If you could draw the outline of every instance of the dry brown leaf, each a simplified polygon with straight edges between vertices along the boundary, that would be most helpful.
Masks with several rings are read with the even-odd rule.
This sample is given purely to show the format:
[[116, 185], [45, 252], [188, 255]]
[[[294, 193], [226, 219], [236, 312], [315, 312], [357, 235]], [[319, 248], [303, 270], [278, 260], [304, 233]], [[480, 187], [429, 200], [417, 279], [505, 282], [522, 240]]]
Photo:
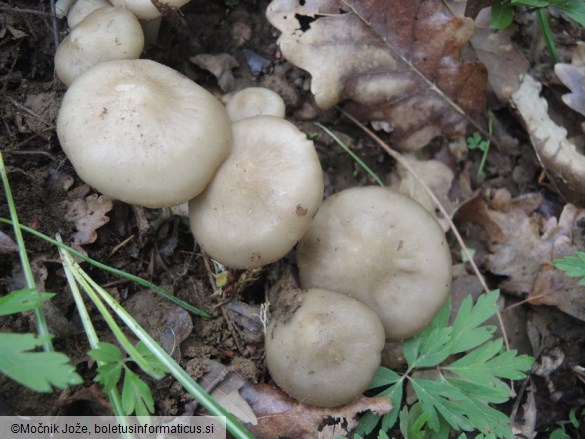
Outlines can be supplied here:
[[585, 115], [585, 42], [579, 42], [573, 54], [571, 64], [559, 63], [555, 64], [555, 72], [560, 79], [571, 91], [571, 93], [563, 95], [562, 99], [565, 104], [575, 111], [579, 112], [580, 114]]
[[[453, 183], [454, 175], [450, 168], [442, 162], [433, 159], [429, 160], [418, 160], [415, 156], [409, 155], [403, 156], [409, 163], [415, 172], [434, 194], [448, 213], [452, 213], [455, 209], [453, 204], [449, 197], [449, 192]], [[398, 172], [400, 179], [399, 192], [404, 193], [420, 203], [425, 209], [435, 216], [441, 225], [445, 232], [450, 228], [448, 219], [442, 217], [436, 206], [420, 183], [414, 177], [412, 173], [407, 171], [403, 166], [399, 165]]]
[[240, 375], [219, 362], [211, 360], [203, 360], [205, 365], [211, 370], [198, 381], [202, 387], [211, 391], [210, 395], [229, 412], [245, 423], [253, 425], [257, 425], [257, 419], [249, 404], [243, 399], [239, 392], [241, 388], [250, 384]]
[[473, 118], [483, 111], [485, 104], [486, 70], [482, 63], [461, 63], [459, 57], [461, 47], [468, 42], [474, 31], [473, 20], [463, 17], [452, 17], [441, 0], [357, 0], [353, 1], [333, 0], [273, 0], [267, 11], [268, 20], [282, 32], [278, 42], [285, 57], [294, 64], [310, 72], [312, 76], [311, 89], [319, 106], [326, 109], [348, 99], [347, 109], [360, 119], [389, 125], [392, 131], [391, 137], [397, 147], [414, 150], [423, 147], [433, 138], [441, 135], [454, 136], [464, 134], [468, 118]]
[[[291, 399], [282, 391], [268, 384], [260, 384], [245, 387], [240, 390], [242, 396], [252, 408], [258, 420], [258, 424], [254, 426], [248, 425], [246, 426], [257, 439], [285, 437], [300, 439], [332, 439], [337, 436], [345, 436], [357, 426], [357, 415], [369, 410], [380, 416], [387, 413], [392, 409], [391, 400], [381, 397], [363, 397], [349, 404], [333, 408], [324, 408], [306, 405]], [[334, 425], [329, 421], [334, 420]]]
[[472, 18], [476, 18], [482, 9], [492, 6], [495, 0], [466, 0], [465, 15]]
[[0, 254], [5, 254], [18, 252], [18, 246], [11, 237], [0, 231]]
[[567, 140], [567, 133], [565, 129], [555, 124], [550, 118], [547, 111], [548, 107], [546, 100], [540, 97], [541, 84], [528, 74], [523, 78], [521, 87], [512, 96], [510, 102], [517, 110], [530, 136], [533, 147], [543, 168], [556, 186], [561, 195], [568, 201], [579, 206], [585, 206], [585, 157], [577, 151], [575, 146]]
[[74, 223], [77, 231], [71, 236], [71, 243], [78, 245], [83, 245], [93, 243], [97, 238], [97, 229], [109, 222], [109, 218], [105, 215], [113, 208], [113, 203], [111, 199], [102, 195], [93, 194], [84, 197], [83, 195], [77, 197], [77, 191], [71, 191], [70, 195], [72, 199], [64, 201], [65, 213], [65, 219]]
[[[534, 286], [528, 297], [530, 303], [555, 306], [564, 312], [581, 320], [585, 320], [585, 287], [579, 284], [579, 279], [567, 276], [562, 272], [553, 268], [549, 263], [542, 267], [535, 280]], [[564, 208], [557, 224], [548, 232], [552, 234], [551, 260], [562, 258], [566, 256], [574, 256], [577, 251], [582, 251], [581, 245], [576, 245], [575, 240], [582, 234], [582, 229], [579, 225], [585, 220], [585, 209], [577, 209], [574, 205], [568, 204]]]
[[226, 92], [234, 89], [235, 81], [232, 71], [232, 69], [239, 66], [239, 65], [235, 58], [228, 54], [224, 53], [215, 55], [207, 54], [200, 54], [190, 57], [189, 60], [197, 66], [210, 72], [217, 78], [218, 84], [222, 91]]
[[476, 30], [471, 40], [471, 44], [479, 60], [487, 67], [488, 75], [488, 81], [498, 99], [502, 103], [507, 103], [510, 97], [520, 86], [520, 77], [528, 71], [529, 61], [511, 39], [515, 31], [513, 26], [501, 30], [493, 29], [490, 22], [490, 9], [484, 9], [475, 20]]
[[180, 343], [190, 335], [193, 329], [193, 325], [191, 317], [186, 310], [159, 295], [148, 290], [144, 290], [135, 294], [126, 301], [124, 305], [127, 310], [136, 320], [168, 353], [177, 354]]
[[504, 290], [520, 295], [531, 291], [536, 275], [542, 264], [550, 262], [550, 243], [541, 239], [541, 219], [539, 215], [529, 216], [533, 211], [537, 209], [542, 201], [542, 196], [538, 194], [528, 194], [512, 200], [506, 190], [502, 189], [496, 193], [495, 200], [488, 201], [479, 199], [475, 199], [466, 205], [462, 206], [458, 212], [458, 219], [474, 221], [484, 226], [487, 235], [483, 238], [492, 254], [487, 257], [485, 263], [486, 268], [495, 274], [509, 277], [500, 285]]
[[475, 200], [467, 206], [463, 206], [458, 212], [458, 219], [475, 221], [483, 225], [486, 232], [485, 240], [491, 253], [485, 260], [485, 267], [494, 274], [508, 277], [499, 287], [520, 296], [528, 295], [528, 302], [537, 305], [543, 304], [555, 306], [564, 312], [585, 321], [585, 287], [578, 285], [578, 279], [569, 277], [552, 267], [552, 260], [575, 254], [582, 249], [582, 226], [585, 222], [585, 209], [580, 209], [570, 203], [565, 206], [559, 218], [552, 217], [545, 221], [536, 210], [543, 199], [540, 194], [529, 194], [513, 199], [503, 189], [498, 192], [495, 203]]

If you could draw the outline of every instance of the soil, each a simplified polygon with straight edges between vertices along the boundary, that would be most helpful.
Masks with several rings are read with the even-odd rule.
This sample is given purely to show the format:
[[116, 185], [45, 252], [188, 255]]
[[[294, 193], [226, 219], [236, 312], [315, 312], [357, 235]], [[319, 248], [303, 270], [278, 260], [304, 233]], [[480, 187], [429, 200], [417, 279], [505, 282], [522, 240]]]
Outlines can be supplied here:
[[[209, 358], [231, 368], [251, 383], [270, 381], [264, 364], [262, 327], [256, 316], [269, 291], [285, 267], [294, 267], [294, 254], [262, 270], [228, 272], [226, 283], [220, 290], [213, 275], [218, 273], [211, 260], [198, 248], [183, 217], [114, 202], [112, 208], [104, 214], [110, 220], [98, 229], [95, 241], [80, 245], [90, 257], [153, 282], [170, 293], [212, 315], [207, 319], [185, 315], [179, 310], [151, 298], [145, 288], [89, 266], [83, 266], [93, 278], [126, 306], [143, 299], [135, 308], [144, 324], [196, 380], [209, 371]], [[166, 11], [157, 43], [146, 50], [144, 56], [175, 68], [221, 98], [229, 91], [251, 86], [265, 86], [282, 94], [287, 106], [287, 117], [314, 140], [325, 173], [325, 196], [345, 188], [375, 183], [336, 143], [313, 123], [319, 122], [335, 130], [387, 184], [398, 180], [395, 162], [336, 110], [322, 111], [316, 105], [309, 89], [310, 75], [285, 61], [276, 44], [278, 33], [263, 17], [268, 1], [193, 1], [179, 12]], [[49, 1], [6, 0], [0, 3], [0, 145], [21, 223], [51, 236], [59, 234], [70, 243], [77, 224], [67, 215], [67, 202], [93, 194], [80, 180], [60, 148], [54, 122], [66, 87], [54, 76], [53, 61], [56, 40], [62, 40], [68, 31], [66, 20], [55, 20]], [[95, 365], [87, 356], [88, 346], [54, 246], [29, 235], [24, 238], [36, 278], [42, 289], [58, 293], [46, 310], [56, 349], [67, 354], [85, 381], [83, 385], [51, 393], [38, 394], [1, 376], [0, 383], [0, 412], [27, 415], [54, 414], [100, 414], [109, 412], [107, 400], [94, 383]], [[552, 307], [523, 305], [516, 309], [518, 317], [512, 323], [526, 340], [526, 326], [517, 323], [529, 319], [541, 333], [555, 340], [538, 359], [562, 352], [564, 364], [550, 373], [530, 378], [537, 408], [536, 437], [546, 437], [573, 412], [579, 414], [585, 405], [585, 385], [573, 368], [585, 364], [585, 324]], [[446, 157], [461, 173], [465, 172], [473, 190], [505, 188], [514, 196], [532, 192], [542, 192], [550, 215], [558, 215], [564, 203], [540, 178], [540, 168], [523, 128], [507, 106], [493, 109], [504, 131], [519, 142], [514, 147], [493, 151], [488, 158], [485, 177], [478, 180], [475, 176], [480, 154], [463, 150], [463, 159], [455, 160], [446, 140], [436, 140], [424, 150], [425, 157]], [[566, 117], [559, 95], [566, 91], [552, 76], [550, 59], [533, 53], [531, 23], [520, 23], [514, 38], [530, 58], [533, 71], [548, 85], [546, 92], [552, 111], [574, 135], [578, 131], [577, 116]], [[191, 398], [170, 379], [152, 383], [157, 414], [172, 415], [187, 413]], [[214, 75], [189, 60], [199, 53], [230, 54], [238, 61], [232, 84], [222, 91]], [[17, 253], [4, 252], [0, 254], [0, 295], [25, 286]], [[571, 48], [582, 36], [582, 29], [552, 18], [562, 59], [568, 63]], [[27, 313], [0, 318], [1, 332], [35, 332], [33, 316]], [[485, 248], [478, 238], [478, 229], [462, 224], [462, 231], [474, 248]], [[112, 342], [106, 327], [92, 310], [100, 338]], [[508, 411], [527, 405], [525, 392], [519, 391], [517, 402], [502, 409]], [[5, 194], [0, 195], [0, 217], [9, 218]], [[568, 425], [571, 437], [585, 437], [585, 430]], [[503, 279], [486, 272], [490, 286], [496, 288]], [[526, 342], [518, 348], [533, 355]], [[175, 338], [169, 340], [167, 328], [171, 328]], [[11, 229], [4, 225], [2, 231], [11, 235]]]

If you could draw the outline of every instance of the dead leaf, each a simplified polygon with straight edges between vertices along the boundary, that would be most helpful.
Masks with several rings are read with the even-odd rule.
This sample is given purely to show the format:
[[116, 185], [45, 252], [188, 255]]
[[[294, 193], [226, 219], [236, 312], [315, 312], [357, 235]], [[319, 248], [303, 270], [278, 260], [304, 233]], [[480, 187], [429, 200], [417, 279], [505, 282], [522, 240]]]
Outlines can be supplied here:
[[477, 17], [481, 10], [487, 7], [491, 7], [494, 1], [495, 0], [467, 0], [465, 10], [465, 16], [473, 18]]
[[32, 94], [27, 97], [24, 105], [29, 111], [23, 114], [26, 125], [30, 132], [37, 133], [42, 133], [54, 129], [55, 123], [60, 106], [61, 97], [55, 92], [48, 92], [46, 93]]
[[[578, 279], [569, 277], [552, 267], [553, 260], [574, 254], [582, 249], [583, 224], [585, 224], [585, 211], [569, 203], [564, 207], [559, 218], [551, 217], [546, 220], [536, 210], [542, 201], [541, 194], [528, 194], [512, 199], [503, 188], [493, 200], [480, 202], [476, 200], [467, 208], [462, 208], [458, 213], [458, 220], [466, 219], [482, 224], [487, 232], [483, 238], [492, 254], [485, 258], [485, 267], [494, 274], [508, 277], [499, 286], [506, 291], [523, 297], [528, 294], [527, 300], [534, 305], [551, 305], [574, 317], [585, 321], [585, 287], [578, 284]], [[473, 216], [467, 211], [475, 211]]]
[[144, 290], [135, 294], [123, 304], [127, 310], [146, 331], [164, 348], [166, 352], [173, 354], [178, 354], [179, 344], [192, 333], [193, 327], [192, 319], [187, 311], [181, 307], [158, 295], [148, 290]]
[[460, 206], [457, 211], [456, 216], [460, 221], [468, 221], [476, 223], [482, 226], [486, 233], [485, 237], [481, 236], [483, 240], [491, 243], [504, 242], [506, 241], [506, 237], [497, 223], [490, 216], [487, 202], [482, 196], [478, 195], [468, 200]]
[[460, 49], [472, 36], [474, 29], [473, 21], [465, 17], [452, 17], [441, 0], [357, 0], [353, 1], [319, 0], [273, 0], [267, 10], [267, 19], [282, 32], [278, 42], [285, 57], [294, 64], [310, 72], [312, 76], [311, 89], [319, 106], [323, 109], [331, 108], [339, 102], [349, 100], [347, 110], [361, 119], [388, 123], [393, 131], [391, 137], [396, 146], [405, 149], [420, 149], [436, 136], [455, 136], [464, 134], [467, 123], [466, 115], [474, 119], [485, 107], [486, 69], [481, 63], [460, 63]]
[[379, 416], [388, 413], [392, 408], [390, 400], [382, 397], [362, 397], [352, 403], [333, 408], [324, 408], [305, 405], [292, 399], [276, 387], [266, 384], [256, 384], [258, 385], [245, 387], [240, 390], [242, 396], [252, 408], [259, 422], [256, 426], [246, 425], [256, 438], [261, 439], [288, 437], [299, 439], [332, 439], [336, 436], [345, 436], [357, 426], [357, 415], [370, 410]]
[[[566, 313], [581, 320], [585, 320], [585, 287], [579, 284], [579, 279], [567, 276], [562, 272], [553, 268], [549, 263], [542, 267], [535, 280], [534, 286], [528, 298], [529, 302], [536, 305], [541, 304], [555, 306]], [[580, 226], [585, 219], [585, 210], [577, 208], [573, 205], [567, 204], [563, 210], [557, 224], [553, 224], [547, 233], [548, 237], [551, 242], [551, 260], [557, 259], [567, 256], [573, 256], [578, 251], [582, 251], [581, 245], [576, 245], [575, 240], [581, 235], [583, 230]]]
[[199, 67], [212, 73], [217, 79], [219, 86], [223, 92], [227, 92], [233, 90], [235, 83], [235, 79], [231, 70], [239, 65], [235, 58], [228, 54], [225, 53], [216, 55], [206, 54], [199, 54], [188, 59]]
[[[428, 187], [438, 199], [447, 212], [451, 214], [455, 209], [453, 204], [449, 197], [449, 193], [454, 179], [454, 174], [448, 166], [437, 160], [418, 160], [414, 155], [404, 155], [405, 158], [419, 177]], [[398, 171], [400, 178], [399, 192], [406, 194], [418, 202], [428, 211], [437, 218], [445, 232], [450, 228], [448, 219], [444, 218], [420, 183], [413, 177], [412, 173], [399, 164]]]
[[500, 286], [506, 291], [521, 295], [531, 291], [535, 278], [542, 264], [550, 262], [551, 258], [551, 243], [541, 240], [541, 219], [539, 215], [529, 215], [539, 207], [543, 197], [539, 194], [529, 194], [513, 199], [509, 195], [503, 188], [494, 198], [497, 202], [475, 199], [466, 206], [461, 208], [458, 213], [458, 218], [477, 222], [483, 226], [486, 233], [483, 238], [492, 254], [486, 257], [485, 265], [488, 270], [497, 275], [509, 277]]
[[108, 223], [109, 219], [106, 215], [113, 207], [113, 203], [111, 199], [102, 195], [92, 194], [85, 197], [82, 196], [78, 197], [74, 196], [79, 192], [71, 191], [70, 195], [74, 195], [68, 200], [64, 201], [65, 213], [65, 219], [74, 223], [77, 231], [70, 238], [72, 243], [78, 245], [83, 245], [93, 243], [97, 238], [97, 234], [96, 230], [100, 227]]
[[537, 413], [536, 400], [534, 394], [534, 386], [531, 382], [526, 391], [526, 398], [525, 402], [522, 406], [522, 416], [513, 417], [512, 431], [515, 436], [527, 439], [532, 439], [536, 437], [536, 424], [538, 412]]
[[[251, 407], [243, 398], [239, 392], [241, 388], [250, 384], [239, 374], [230, 370], [229, 368], [220, 363], [210, 360], [205, 360], [205, 365], [211, 370], [198, 381], [202, 387], [211, 391], [211, 396], [229, 412], [245, 423], [253, 425], [257, 425], [258, 421]], [[214, 388], [213, 385], [219, 381], [219, 383]]]
[[502, 103], [507, 103], [510, 97], [520, 86], [520, 77], [529, 69], [529, 62], [511, 38], [517, 30], [512, 26], [502, 30], [492, 29], [490, 21], [491, 9], [484, 9], [475, 20], [476, 29], [471, 40], [471, 44], [479, 60], [487, 67], [488, 75], [488, 81], [498, 99]]
[[541, 84], [529, 75], [525, 75], [519, 90], [512, 95], [510, 102], [517, 110], [530, 136], [532, 144], [540, 163], [557, 188], [560, 194], [568, 201], [579, 206], [585, 206], [585, 157], [577, 151], [575, 146], [567, 140], [567, 131], [553, 122], [547, 112], [548, 106], [546, 100], [540, 97]]
[[11, 237], [0, 231], [0, 254], [6, 254], [11, 253], [18, 252], [18, 246]]
[[561, 63], [557, 63], [554, 68], [557, 75], [560, 79], [572, 92], [562, 96], [562, 100], [567, 106], [585, 116], [585, 42], [578, 42], [577, 47], [573, 53], [571, 64]]

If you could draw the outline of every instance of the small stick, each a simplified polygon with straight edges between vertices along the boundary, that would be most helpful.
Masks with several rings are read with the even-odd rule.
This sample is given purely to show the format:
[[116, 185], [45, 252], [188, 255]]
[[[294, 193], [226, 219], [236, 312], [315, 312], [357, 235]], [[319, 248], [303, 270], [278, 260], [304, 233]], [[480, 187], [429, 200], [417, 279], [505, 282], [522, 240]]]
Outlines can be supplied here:
[[55, 2], [55, 0], [51, 0], [50, 4], [51, 4], [52, 25], [55, 53], [59, 45], [59, 41], [58, 24], [57, 18], [62, 18], [67, 13], [69, 9], [76, 0], [72, 0], [64, 14], [62, 16], [58, 16], [57, 8]]
[[[350, 114], [339, 107], [339, 110], [372, 139], [389, 155], [402, 165], [423, 188], [426, 193], [432, 200], [447, 221], [452, 232], [468, 259], [473, 271], [479, 280], [485, 292], [489, 293], [490, 291], [473, 258], [451, 218], [441, 203], [432, 191], [417, 174], [407, 160], [399, 153], [391, 148], [379, 137], [372, 131]], [[500, 311], [498, 309], [497, 317], [503, 336], [506, 349], [510, 349], [507, 333]]]

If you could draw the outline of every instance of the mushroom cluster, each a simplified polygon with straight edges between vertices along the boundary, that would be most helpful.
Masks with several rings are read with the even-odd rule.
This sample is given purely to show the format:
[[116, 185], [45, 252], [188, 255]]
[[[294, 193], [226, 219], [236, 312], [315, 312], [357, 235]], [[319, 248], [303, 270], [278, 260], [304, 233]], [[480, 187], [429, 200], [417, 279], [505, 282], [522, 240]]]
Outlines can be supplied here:
[[417, 333], [429, 323], [448, 297], [451, 287], [451, 257], [444, 232], [435, 217], [414, 200], [397, 192], [379, 187], [362, 187], [344, 190], [328, 198], [321, 207], [309, 229], [300, 242], [297, 251], [297, 261], [301, 286], [305, 288], [325, 288], [354, 297], [376, 312], [384, 325], [387, 340], [400, 340]]
[[[289, 394], [305, 403], [331, 407], [351, 402], [367, 388], [378, 365], [385, 340], [401, 340], [416, 333], [427, 325], [449, 295], [451, 280], [451, 259], [445, 235], [435, 218], [411, 198], [381, 187], [351, 188], [329, 197], [323, 204], [323, 175], [313, 142], [294, 125], [284, 119], [285, 109], [281, 96], [262, 88], [245, 89], [233, 95], [225, 108], [213, 95], [183, 75], [154, 61], [137, 59], [144, 48], [144, 36], [135, 16], [122, 7], [102, 6], [103, 0], [78, 0], [92, 2], [85, 17], [75, 21], [75, 27], [56, 52], [57, 74], [68, 85], [57, 121], [57, 132], [61, 145], [80, 177], [105, 195], [136, 205], [157, 208], [188, 202], [191, 229], [200, 247], [220, 264], [236, 269], [256, 268], [277, 261], [297, 246], [297, 262], [302, 289], [284, 290], [274, 306], [265, 341], [267, 364], [272, 378]], [[154, 18], [153, 4], [148, 0], [143, 13], [138, 0], [111, 0], [146, 18]], [[91, 43], [98, 40], [119, 46], [104, 51], [93, 48]], [[131, 32], [136, 39], [117, 34], [120, 29]], [[178, 7], [186, 0], [174, 0]]]

